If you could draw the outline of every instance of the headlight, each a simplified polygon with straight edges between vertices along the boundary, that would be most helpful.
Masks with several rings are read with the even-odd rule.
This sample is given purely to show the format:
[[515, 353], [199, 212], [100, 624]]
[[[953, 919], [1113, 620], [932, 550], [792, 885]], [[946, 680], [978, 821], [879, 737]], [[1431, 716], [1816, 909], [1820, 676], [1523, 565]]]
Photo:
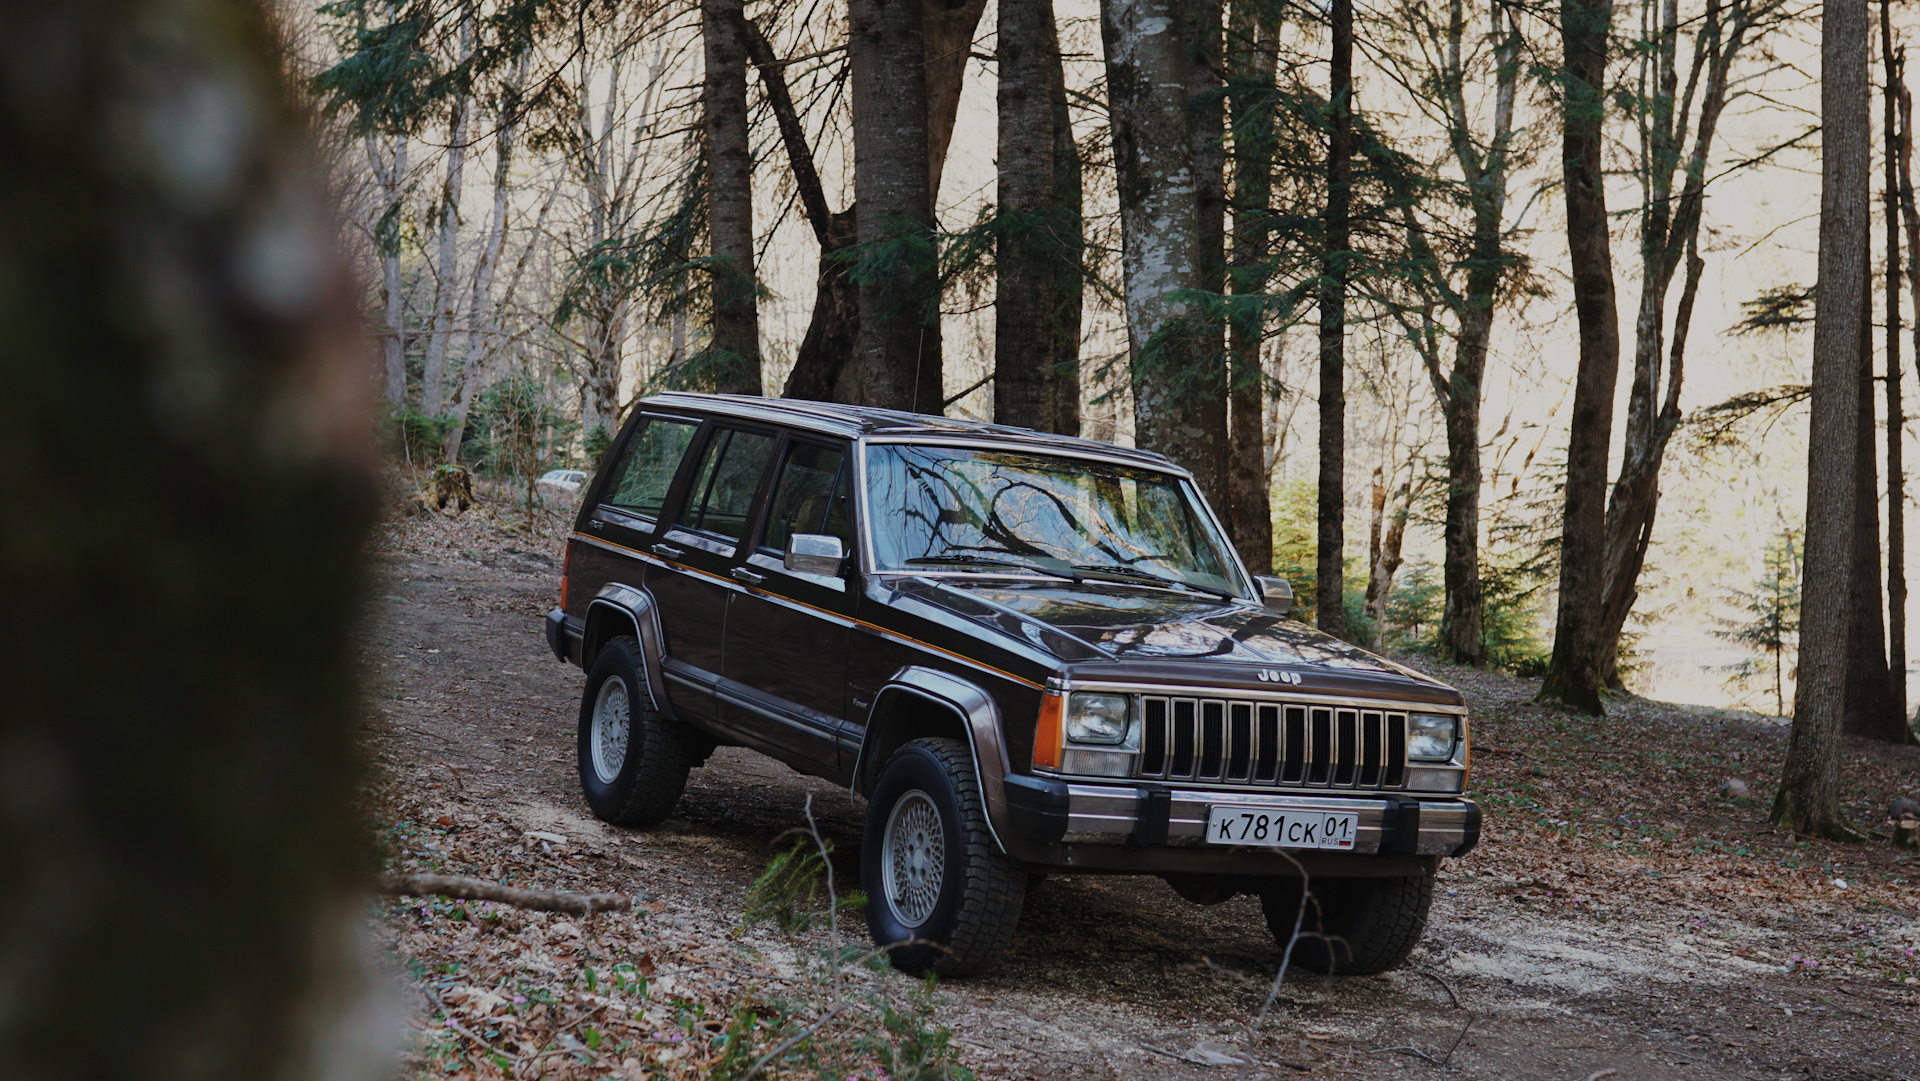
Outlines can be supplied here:
[[1408, 717], [1408, 732], [1407, 755], [1409, 759], [1420, 761], [1451, 761], [1458, 738], [1458, 718], [1447, 715], [1416, 715]]
[[1125, 695], [1086, 693], [1075, 693], [1071, 698], [1066, 718], [1066, 736], [1072, 742], [1098, 744], [1120, 744], [1127, 739], [1129, 724], [1129, 701]]

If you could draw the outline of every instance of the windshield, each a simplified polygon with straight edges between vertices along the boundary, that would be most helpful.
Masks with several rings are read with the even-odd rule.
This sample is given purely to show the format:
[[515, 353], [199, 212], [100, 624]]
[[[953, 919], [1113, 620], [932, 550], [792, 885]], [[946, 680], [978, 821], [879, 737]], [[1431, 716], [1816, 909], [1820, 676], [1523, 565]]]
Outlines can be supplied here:
[[1177, 587], [1238, 597], [1247, 595], [1232, 560], [1187, 480], [1160, 472], [1099, 461], [981, 448], [881, 444], [867, 450], [868, 515], [878, 569], [1050, 575]]

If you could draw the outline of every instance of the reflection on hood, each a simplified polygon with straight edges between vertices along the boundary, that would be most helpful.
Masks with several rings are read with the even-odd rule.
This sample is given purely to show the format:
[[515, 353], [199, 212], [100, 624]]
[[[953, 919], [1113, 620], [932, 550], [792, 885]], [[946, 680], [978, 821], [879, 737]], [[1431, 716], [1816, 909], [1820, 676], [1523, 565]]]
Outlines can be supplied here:
[[1432, 684], [1432, 679], [1341, 641], [1300, 622], [1275, 615], [1261, 608], [1119, 583], [1016, 584], [1002, 580], [971, 581], [943, 578], [936, 582], [922, 578], [921, 597], [954, 612], [1029, 641], [1066, 661], [1216, 659], [1253, 665], [1297, 666], [1362, 674], [1398, 676]]

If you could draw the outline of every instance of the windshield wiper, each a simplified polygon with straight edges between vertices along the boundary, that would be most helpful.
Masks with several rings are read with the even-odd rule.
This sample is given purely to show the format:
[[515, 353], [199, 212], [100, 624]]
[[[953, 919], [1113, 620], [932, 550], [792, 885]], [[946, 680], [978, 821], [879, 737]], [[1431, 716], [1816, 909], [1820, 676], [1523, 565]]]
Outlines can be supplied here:
[[902, 562], [912, 565], [955, 564], [959, 565], [1004, 567], [1036, 572], [1076, 582], [1082, 581], [1081, 576], [1065, 570], [1057, 570], [1030, 563], [995, 559], [964, 553], [955, 553], [950, 555], [908, 558]]
[[1207, 593], [1219, 596], [1224, 600], [1238, 599], [1232, 592], [1215, 587], [1210, 587], [1168, 577], [1120, 564], [1075, 564], [1073, 569], [1121, 576], [1181, 590]]

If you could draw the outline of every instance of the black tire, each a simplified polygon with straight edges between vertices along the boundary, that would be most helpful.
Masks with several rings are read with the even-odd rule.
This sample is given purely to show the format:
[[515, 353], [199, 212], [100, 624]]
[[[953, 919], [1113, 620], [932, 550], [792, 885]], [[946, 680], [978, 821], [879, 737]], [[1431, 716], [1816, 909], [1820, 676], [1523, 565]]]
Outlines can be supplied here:
[[[1019, 918], [1027, 885], [1027, 874], [996, 850], [987, 822], [976, 772], [965, 744], [950, 738], [925, 738], [905, 744], [891, 758], [872, 792], [860, 856], [868, 925], [876, 945], [887, 946], [894, 967], [917, 976], [930, 972], [949, 977], [975, 974], [992, 966], [1010, 944]], [[915, 847], [914, 816], [925, 827], [927, 810], [937, 813], [937, 829], [916, 834], [930, 844], [938, 844], [939, 872], [916, 881], [903, 876], [894, 890], [889, 887], [888, 827], [898, 825], [909, 851]], [[908, 855], [893, 864], [900, 869], [913, 861]], [[895, 808], [901, 808], [902, 820], [895, 824]]]
[[[1300, 939], [1294, 948], [1292, 963], [1323, 974], [1372, 975], [1394, 968], [1406, 959], [1423, 934], [1432, 900], [1434, 879], [1428, 876], [1384, 878], [1312, 879], [1305, 917], [1299, 920]], [[1262, 906], [1271, 933], [1283, 949], [1293, 932], [1303, 899], [1300, 879], [1275, 879], [1261, 891]]]
[[[695, 733], [649, 709], [639, 644], [633, 636], [620, 636], [602, 646], [589, 673], [580, 709], [577, 733], [577, 765], [584, 797], [597, 818], [617, 825], [633, 827], [653, 826], [670, 816], [684, 789], [689, 771], [701, 758]], [[611, 749], [604, 746], [596, 762], [595, 714], [604, 689], [610, 696], [624, 692], [627, 716], [624, 746], [615, 769]]]

